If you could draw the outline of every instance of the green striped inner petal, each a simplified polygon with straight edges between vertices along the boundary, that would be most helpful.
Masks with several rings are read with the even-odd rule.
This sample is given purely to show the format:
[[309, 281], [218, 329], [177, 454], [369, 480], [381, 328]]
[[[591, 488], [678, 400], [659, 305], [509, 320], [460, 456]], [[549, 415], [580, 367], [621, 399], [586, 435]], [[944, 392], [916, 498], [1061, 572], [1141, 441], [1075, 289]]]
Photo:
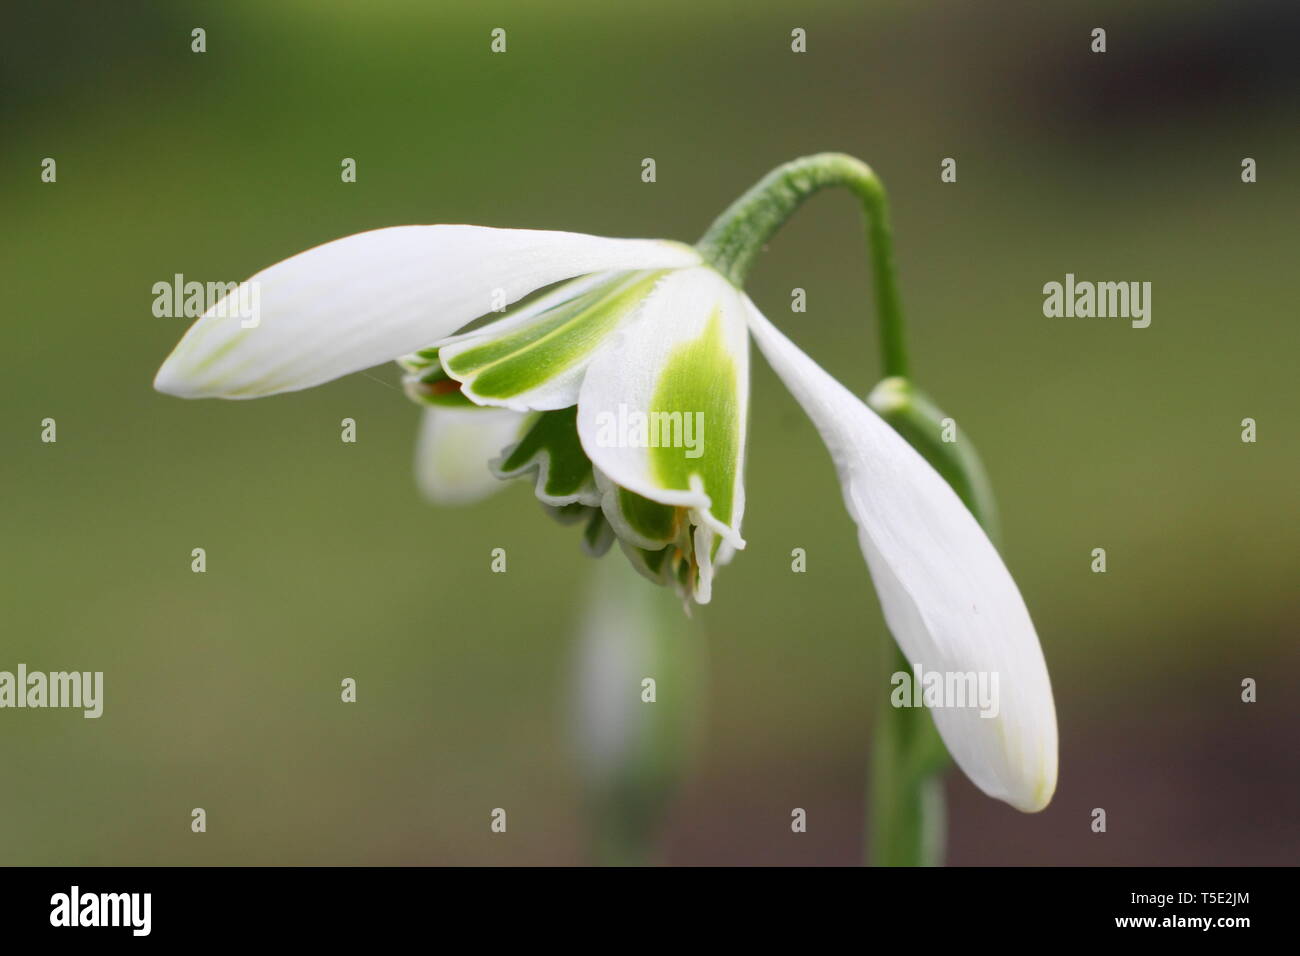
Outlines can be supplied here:
[[674, 571], [674, 560], [677, 556], [674, 549], [666, 548], [651, 550], [640, 548], [623, 541], [621, 545], [625, 555], [634, 568], [644, 576], [659, 585], [669, 585], [673, 583]]
[[609, 549], [615, 539], [615, 534], [600, 508], [591, 508], [588, 522], [583, 531], [583, 546], [587, 553], [594, 557], [603, 556]]
[[652, 501], [623, 488], [618, 488], [615, 504], [622, 518], [633, 531], [648, 541], [660, 542], [666, 544], [676, 539], [680, 530], [680, 517], [677, 508]]
[[695, 589], [695, 578], [698, 573], [698, 566], [689, 537], [685, 536], [681, 542], [654, 550], [639, 547], [624, 540], [620, 542], [624, 553], [634, 568], [644, 576], [659, 585], [673, 587], [684, 599], [692, 596]]
[[601, 287], [562, 304], [540, 316], [537, 321], [475, 346], [443, 361], [449, 372], [466, 383], [475, 395], [491, 399], [506, 399], [536, 388], [589, 355], [604, 337], [647, 295], [664, 271], [636, 273], [623, 281]]
[[406, 371], [403, 380], [403, 387], [408, 397], [418, 404], [448, 407], [479, 407], [464, 394], [459, 383], [446, 374], [438, 360], [438, 349], [431, 348], [399, 358], [398, 362]]
[[502, 459], [492, 465], [496, 474], [503, 478], [515, 477], [531, 471], [540, 471], [543, 461], [548, 462], [544, 482], [540, 475], [536, 492], [542, 499], [577, 501], [590, 505], [598, 504], [599, 498], [594, 481], [592, 465], [581, 445], [576, 426], [576, 405], [567, 408], [539, 413], [517, 445]]
[[412, 374], [422, 372], [433, 366], [438, 366], [438, 347], [429, 347], [400, 357], [396, 360], [405, 372]]
[[699, 338], [681, 344], [671, 353], [655, 391], [651, 410], [668, 413], [681, 412], [683, 417], [701, 412], [698, 457], [688, 457], [689, 448], [660, 446], [648, 448], [651, 467], [656, 479], [667, 489], [690, 490], [692, 477], [697, 475], [711, 501], [710, 511], [718, 521], [733, 526], [734, 491], [740, 460], [741, 417], [745, 412], [740, 406], [736, 363], [724, 340], [721, 311], [716, 311]]

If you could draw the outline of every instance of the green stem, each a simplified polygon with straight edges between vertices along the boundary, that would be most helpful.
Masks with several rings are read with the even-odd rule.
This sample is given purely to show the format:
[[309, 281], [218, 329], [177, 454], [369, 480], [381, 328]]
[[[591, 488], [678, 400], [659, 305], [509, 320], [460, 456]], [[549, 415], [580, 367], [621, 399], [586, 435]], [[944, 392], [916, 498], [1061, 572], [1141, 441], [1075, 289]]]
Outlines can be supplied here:
[[[941, 773], [947, 762], [947, 753], [926, 708], [895, 708], [886, 694], [879, 707], [871, 757], [869, 834], [870, 860], [876, 866], [935, 866], [942, 862], [945, 827]], [[891, 640], [885, 656], [887, 672], [911, 672], [911, 665]]]
[[870, 167], [855, 158], [842, 153], [823, 153], [794, 160], [774, 169], [739, 198], [718, 217], [696, 246], [703, 256], [735, 285], [741, 287], [759, 251], [801, 204], [813, 194], [827, 187], [846, 187], [860, 199], [865, 214], [874, 279], [882, 359], [886, 376], [907, 376], [908, 366], [903, 322], [896, 279], [887, 200], [883, 184]]

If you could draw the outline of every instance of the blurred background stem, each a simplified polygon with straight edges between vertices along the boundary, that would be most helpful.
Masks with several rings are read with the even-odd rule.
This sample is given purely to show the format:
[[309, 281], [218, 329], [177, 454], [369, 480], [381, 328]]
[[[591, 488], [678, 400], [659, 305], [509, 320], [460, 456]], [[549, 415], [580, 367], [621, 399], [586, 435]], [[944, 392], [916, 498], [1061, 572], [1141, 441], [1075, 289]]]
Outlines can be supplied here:
[[684, 614], [678, 595], [641, 577], [619, 554], [595, 561], [589, 600], [580, 635], [578, 669], [578, 757], [583, 770], [592, 862], [602, 865], [644, 865], [661, 862], [662, 838], [667, 816], [687, 771], [699, 709], [699, 689], [706, 665], [703, 642], [696, 622]]
[[[947, 753], [926, 708], [893, 708], [888, 692], [882, 697], [874, 733], [870, 767], [869, 860], [876, 866], [932, 866], [941, 864], [946, 830], [942, 772], [947, 763]], [[886, 682], [895, 671], [911, 672], [911, 666], [892, 639], [885, 650]]]

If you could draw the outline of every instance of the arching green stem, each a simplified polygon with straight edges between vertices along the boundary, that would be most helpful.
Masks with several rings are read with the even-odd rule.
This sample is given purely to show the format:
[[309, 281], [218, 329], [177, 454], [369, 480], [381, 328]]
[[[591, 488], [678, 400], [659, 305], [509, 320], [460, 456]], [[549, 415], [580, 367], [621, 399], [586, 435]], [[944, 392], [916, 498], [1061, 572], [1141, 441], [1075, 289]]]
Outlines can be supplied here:
[[698, 250], [711, 264], [740, 288], [760, 250], [808, 197], [825, 188], [838, 187], [848, 188], [861, 202], [867, 221], [869, 249], [873, 270], [882, 358], [886, 376], [908, 376], [908, 367], [902, 315], [896, 280], [887, 201], [883, 185], [871, 168], [856, 158], [840, 153], [822, 153], [791, 161], [771, 171], [723, 212], [696, 245]]

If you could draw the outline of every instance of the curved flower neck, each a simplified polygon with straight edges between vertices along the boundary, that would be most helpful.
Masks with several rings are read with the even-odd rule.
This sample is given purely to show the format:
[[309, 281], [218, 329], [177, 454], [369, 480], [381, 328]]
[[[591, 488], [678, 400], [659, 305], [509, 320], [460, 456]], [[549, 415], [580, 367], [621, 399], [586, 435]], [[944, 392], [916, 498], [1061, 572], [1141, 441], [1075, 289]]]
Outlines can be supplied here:
[[906, 376], [908, 372], [902, 315], [895, 275], [887, 202], [883, 184], [869, 166], [850, 155], [839, 153], [821, 153], [791, 161], [774, 169], [730, 205], [714, 222], [695, 246], [702, 257], [740, 289], [759, 251], [808, 197], [827, 187], [848, 187], [860, 200], [868, 222], [869, 247], [873, 267], [884, 372], [888, 376]]

